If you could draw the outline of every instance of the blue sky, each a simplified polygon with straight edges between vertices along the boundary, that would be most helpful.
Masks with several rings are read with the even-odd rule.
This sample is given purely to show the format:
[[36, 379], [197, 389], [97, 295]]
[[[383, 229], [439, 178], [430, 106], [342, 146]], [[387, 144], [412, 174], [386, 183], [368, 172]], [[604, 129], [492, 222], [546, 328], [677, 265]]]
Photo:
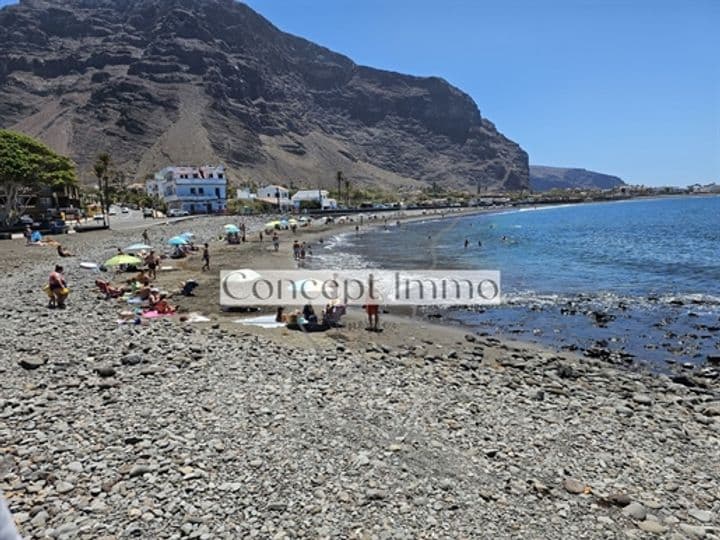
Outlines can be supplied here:
[[439, 75], [473, 96], [484, 116], [529, 152], [532, 164], [582, 167], [621, 176], [628, 182], [652, 185], [683, 185], [697, 181], [720, 180], [720, 0], [351, 0], [247, 0], [248, 4], [283, 30], [299, 35], [347, 55], [360, 64], [418, 75]]

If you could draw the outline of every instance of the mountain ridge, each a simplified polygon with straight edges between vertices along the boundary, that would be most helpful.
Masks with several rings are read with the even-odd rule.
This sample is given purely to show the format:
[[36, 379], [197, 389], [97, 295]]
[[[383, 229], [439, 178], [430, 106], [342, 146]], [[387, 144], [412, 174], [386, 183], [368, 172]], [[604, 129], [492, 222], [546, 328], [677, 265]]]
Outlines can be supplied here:
[[535, 165], [531, 165], [529, 169], [530, 175], [530, 186], [532, 191], [542, 192], [554, 189], [609, 189], [625, 185], [625, 181], [618, 177], [581, 168], [569, 168]]
[[338, 169], [358, 183], [390, 188], [415, 188], [434, 183], [452, 187], [519, 189], [528, 187], [528, 159], [521, 147], [498, 132], [493, 123], [483, 117], [471, 97], [438, 77], [417, 77], [358, 65], [344, 55], [282, 31], [244, 4], [230, 0], [22, 0], [21, 4], [0, 8], [0, 127], [19, 130], [38, 137], [76, 160], [83, 181], [92, 182], [91, 166], [94, 155], [108, 148], [128, 175], [141, 178], [170, 163], [222, 162], [241, 179], [259, 182], [290, 180], [301, 186], [333, 185]]

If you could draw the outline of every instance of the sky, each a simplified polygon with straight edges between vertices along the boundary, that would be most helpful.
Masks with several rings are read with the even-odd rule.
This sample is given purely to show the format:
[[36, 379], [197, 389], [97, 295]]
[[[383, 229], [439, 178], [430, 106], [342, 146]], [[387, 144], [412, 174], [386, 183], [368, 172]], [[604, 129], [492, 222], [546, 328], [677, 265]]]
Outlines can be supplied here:
[[246, 0], [247, 4], [285, 31], [299, 35], [350, 57], [356, 63], [421, 76], [438, 75], [469, 94], [476, 102], [482, 114], [529, 153], [531, 164], [578, 167], [621, 176], [627, 183], [651, 185], [681, 185], [720, 180], [720, 0]]

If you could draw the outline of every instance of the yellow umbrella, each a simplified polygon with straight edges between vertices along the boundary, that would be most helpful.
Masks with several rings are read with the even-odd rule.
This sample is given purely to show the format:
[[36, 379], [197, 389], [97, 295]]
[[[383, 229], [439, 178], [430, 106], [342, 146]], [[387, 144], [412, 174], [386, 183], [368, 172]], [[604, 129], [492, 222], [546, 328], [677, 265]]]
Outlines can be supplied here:
[[126, 255], [117, 255], [106, 261], [104, 264], [107, 267], [125, 265], [138, 265], [142, 263], [142, 260], [136, 257], [130, 255]]
[[265, 224], [265, 229], [273, 229], [277, 228], [280, 224], [280, 221], [278, 220], [274, 220], [276, 221], [271, 221]]

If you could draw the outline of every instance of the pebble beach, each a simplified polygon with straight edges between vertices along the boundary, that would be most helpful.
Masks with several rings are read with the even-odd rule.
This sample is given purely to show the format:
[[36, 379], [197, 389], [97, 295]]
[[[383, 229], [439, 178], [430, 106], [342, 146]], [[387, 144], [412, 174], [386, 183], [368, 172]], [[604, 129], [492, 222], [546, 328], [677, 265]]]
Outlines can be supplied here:
[[[26, 247], [23, 240], [2, 241], [0, 316], [3, 350], [0, 356], [0, 486], [23, 538], [94, 539], [149, 538], [177, 539], [296, 538], [720, 538], [720, 390], [717, 380], [691, 374], [658, 374], [526, 344], [482, 336], [393, 313], [382, 314], [384, 333], [365, 332], [362, 313], [349, 313], [347, 326], [311, 338], [298, 332], [242, 326], [218, 309], [218, 267], [279, 267], [290, 264], [291, 233], [283, 231], [278, 254], [256, 240], [264, 219], [247, 218], [249, 243], [231, 247], [215, 240], [228, 218], [203, 218], [177, 223], [157, 223], [148, 229], [154, 244], [190, 229], [199, 243], [210, 241], [212, 272], [202, 273], [199, 253], [157, 279], [169, 291], [182, 279], [197, 278], [200, 284], [195, 298], [176, 300], [182, 311], [199, 312], [211, 321], [195, 324], [173, 316], [138, 325], [118, 324], [119, 303], [102, 299], [93, 284], [97, 274], [79, 267], [79, 261], [103, 261], [118, 247], [139, 241], [142, 228], [68, 235], [57, 239], [78, 256], [60, 261], [53, 248]], [[49, 310], [41, 288], [56, 263], [63, 262], [71, 291], [67, 310]], [[313, 243], [337, 229], [305, 231], [297, 236]]]

